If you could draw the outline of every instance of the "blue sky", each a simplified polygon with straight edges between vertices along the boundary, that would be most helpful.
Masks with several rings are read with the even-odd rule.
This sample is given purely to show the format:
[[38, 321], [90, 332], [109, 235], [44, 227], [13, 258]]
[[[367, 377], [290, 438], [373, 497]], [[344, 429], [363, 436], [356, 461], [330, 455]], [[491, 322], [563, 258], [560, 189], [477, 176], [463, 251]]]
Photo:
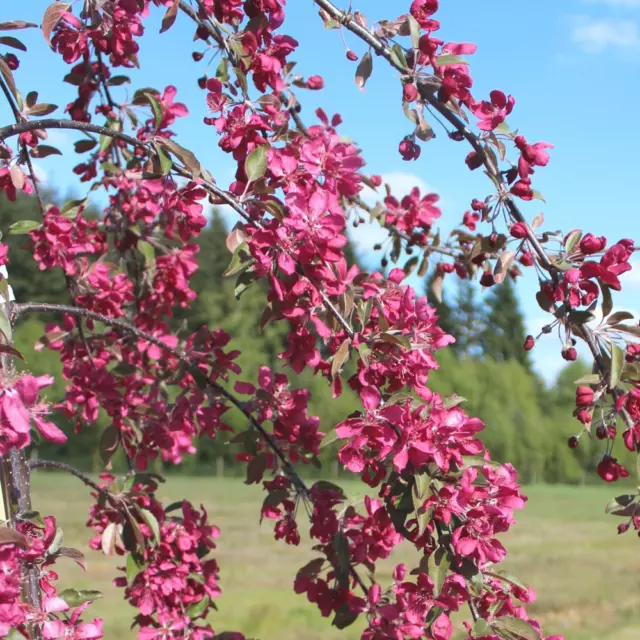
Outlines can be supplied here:
[[[640, 0], [540, 0], [533, 2], [458, 0], [441, 0], [442, 39], [478, 44], [478, 52], [470, 57], [475, 97], [484, 97], [494, 88], [513, 94], [517, 102], [508, 122], [532, 141], [545, 140], [555, 145], [549, 166], [537, 172], [534, 185], [545, 197], [547, 205], [539, 202], [523, 207], [530, 219], [543, 210], [547, 229], [567, 231], [579, 227], [615, 241], [626, 236], [640, 241], [638, 189], [640, 182], [640, 133], [633, 120], [640, 95]], [[311, 1], [288, 0], [288, 20], [283, 30], [301, 42], [295, 58], [301, 75], [323, 75], [326, 88], [323, 92], [299, 92], [305, 122], [313, 122], [315, 107], [343, 115], [342, 133], [356, 141], [363, 151], [370, 172], [384, 175], [400, 195], [415, 184], [441, 194], [443, 214], [442, 227], [445, 232], [458, 223], [472, 198], [485, 196], [491, 190], [488, 180], [478, 172], [470, 173], [462, 162], [469, 149], [442, 136], [424, 145], [420, 160], [406, 164], [397, 153], [398, 142], [412, 129], [402, 113], [400, 84], [394, 73], [380, 60], [374, 60], [374, 71], [363, 93], [353, 83], [356, 65], [347, 61], [338, 31], [325, 31]], [[193, 31], [190, 21], [182, 14], [168, 33], [159, 35], [161, 12], [154, 8], [141, 43], [141, 70], [131, 72], [134, 88], [149, 86], [161, 90], [170, 83], [178, 87], [178, 99], [189, 105], [193, 116], [173, 126], [183, 145], [191, 148], [223, 187], [232, 179], [233, 170], [218, 147], [215, 131], [197, 123], [206, 114], [202, 93], [196, 86], [196, 79], [206, 71], [204, 61], [196, 66], [191, 58]], [[15, 32], [29, 48], [15, 77], [21, 91], [39, 90], [40, 100], [64, 106], [73, 99], [75, 88], [60, 81], [69, 68], [47, 46], [38, 30]], [[77, 162], [71, 143], [80, 137], [68, 132], [52, 132], [50, 141], [65, 153], [39, 161], [38, 169], [45, 181], [63, 192], [82, 190], [70, 170]], [[532, 272], [518, 288], [531, 333], [537, 333], [547, 319], [534, 300], [535, 284]], [[364, 13], [370, 23], [380, 18], [393, 18], [409, 6], [409, 1], [362, 0], [352, 6]], [[549, 381], [563, 365], [556, 340], [550, 337], [533, 351], [537, 367]], [[24, 19], [39, 23], [49, 1], [31, 0], [3, 9], [1, 19]], [[640, 311], [640, 263], [626, 280], [626, 291], [616, 298], [617, 307]], [[364, 260], [371, 263], [376, 230], [360, 228], [360, 235], [354, 236]], [[351, 34], [345, 34], [348, 45], [361, 55], [366, 50]], [[124, 99], [126, 88], [114, 89], [116, 101]], [[0, 111], [5, 123], [12, 119], [4, 106]]]

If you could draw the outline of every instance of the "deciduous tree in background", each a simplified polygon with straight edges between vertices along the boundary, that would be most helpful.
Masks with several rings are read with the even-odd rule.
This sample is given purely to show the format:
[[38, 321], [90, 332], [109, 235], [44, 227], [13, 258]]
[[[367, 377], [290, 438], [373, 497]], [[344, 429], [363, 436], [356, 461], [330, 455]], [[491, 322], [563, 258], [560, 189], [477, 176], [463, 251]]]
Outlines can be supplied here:
[[[577, 230], [561, 235], [542, 231], [542, 215], [528, 223], [518, 203], [540, 197], [532, 182], [535, 171], [549, 163], [550, 144], [512, 133], [505, 120], [514, 110], [515, 98], [496, 89], [486, 97], [475, 95], [467, 58], [477, 47], [438, 39], [437, 0], [415, 0], [397, 16], [371, 23], [361, 12], [342, 11], [328, 0], [315, 0], [319, 28], [338, 29], [353, 40], [346, 58], [356, 62], [356, 84], [363, 88], [375, 64], [389, 64], [401, 76], [398, 92], [410, 124], [398, 151], [407, 162], [416, 159], [440, 125], [454, 142], [468, 144], [467, 168], [486, 172], [493, 192], [472, 202], [458, 229], [443, 241], [433, 228], [440, 216], [437, 196], [415, 190], [400, 200], [383, 191], [380, 176], [363, 174], [364, 161], [357, 147], [340, 137], [341, 118], [318, 109], [312, 122], [301, 121], [297, 90], [322, 90], [322, 77], [298, 75], [292, 63], [299, 43], [287, 35], [285, 0], [87, 0], [81, 7], [56, 1], [42, 17], [42, 35], [70, 67], [65, 80], [78, 88], [77, 98], [65, 108], [66, 118], [51, 117], [58, 108], [20, 82], [19, 63], [25, 44], [11, 33], [0, 44], [15, 50], [0, 59], [1, 86], [16, 121], [1, 127], [0, 186], [8, 199], [34, 191], [41, 208], [37, 219], [17, 223], [10, 231], [23, 235], [41, 270], [64, 277], [68, 303], [11, 299], [6, 276], [0, 282], [5, 303], [0, 325], [4, 337], [0, 416], [5, 516], [10, 526], [1, 531], [0, 636], [102, 638], [102, 625], [86, 607], [99, 593], [61, 588], [50, 566], [63, 556], [84, 564], [80, 552], [64, 547], [53, 515], [40, 516], [30, 505], [29, 471], [43, 467], [69, 471], [94, 490], [89, 523], [95, 550], [124, 557], [116, 583], [134, 609], [139, 638], [242, 638], [241, 633], [219, 634], [211, 611], [220, 591], [214, 549], [219, 532], [203, 510], [185, 501], [165, 506], [154, 497], [159, 478], [148, 470], [158, 458], [175, 465], [195, 452], [195, 437], [225, 438], [231, 409], [244, 417], [246, 427], [229, 435], [251, 483], [262, 483], [266, 493], [260, 515], [274, 521], [275, 538], [296, 546], [308, 515], [314, 553], [293, 579], [294, 587], [342, 629], [361, 616], [367, 621], [363, 638], [450, 638], [453, 612], [467, 611], [466, 630], [471, 638], [548, 638], [525, 608], [536, 594], [497, 566], [507, 553], [498, 539], [524, 504], [513, 465], [494, 463], [479, 438], [485, 425], [464, 412], [460, 396], [443, 397], [429, 389], [428, 373], [438, 367], [433, 354], [454, 340], [439, 327], [435, 311], [402, 280], [414, 269], [423, 276], [433, 262], [435, 295], [453, 273], [490, 287], [518, 274], [514, 263], [535, 269], [541, 283], [537, 302], [551, 316], [546, 334], [557, 330], [565, 359], [572, 359], [575, 340], [585, 341], [593, 357], [593, 371], [577, 387], [576, 408], [580, 437], [592, 428], [604, 443], [598, 472], [608, 483], [629, 474], [612, 453], [616, 439], [637, 452], [640, 412], [636, 339], [640, 330], [623, 311], [612, 314], [613, 298], [634, 249], [632, 240], [613, 242]], [[196, 239], [205, 225], [203, 201], [230, 206], [240, 220], [226, 240], [235, 297], [250, 295], [261, 304], [260, 331], [274, 325], [287, 336], [279, 358], [298, 376], [312, 374], [327, 381], [335, 398], [356, 393], [362, 408], [340, 418], [336, 426], [340, 463], [372, 489], [363, 506], [352, 505], [338, 486], [322, 481], [307, 485], [298, 470], [317, 461], [324, 433], [308, 410], [309, 392], [266, 364], [250, 377], [241, 371], [242, 350], [230, 348], [230, 335], [219, 329], [176, 326], [196, 302], [191, 282], [200, 258]], [[229, 155], [236, 179], [224, 187], [170, 131], [175, 121], [190, 114], [171, 85], [123, 93], [126, 69], [136, 66], [148, 13], [164, 10], [163, 32], [178, 18], [192, 20], [197, 40], [218, 57], [199, 82], [209, 113], [202, 126]], [[60, 462], [25, 458], [34, 433], [57, 443], [65, 439], [41, 397], [54, 378], [13, 373], [12, 325], [20, 318], [43, 313], [59, 314], [60, 321], [48, 325], [40, 347], [58, 353], [67, 387], [62, 409], [79, 431], [95, 429], [101, 410], [110, 420], [100, 435], [105, 471], [98, 483]], [[49, 207], [39, 192], [32, 161], [58, 152], [47, 144], [47, 131], [57, 128], [77, 130], [78, 174], [90, 191], [104, 189], [110, 202], [97, 218], [86, 214], [87, 199]], [[365, 212], [389, 230], [388, 273], [366, 273], [345, 259], [345, 219]], [[423, 557], [417, 567], [397, 566], [390, 583], [379, 582], [374, 569], [406, 539]], [[619, 529], [640, 528], [635, 495], [617, 497], [608, 510], [625, 518]], [[130, 472], [119, 478], [108, 472], [115, 453], [127, 458]], [[364, 185], [380, 190], [381, 202], [373, 208], [359, 198]], [[17, 20], [0, 24], [7, 33], [37, 26]], [[1, 245], [0, 265], [12, 269], [13, 253]], [[604, 321], [595, 326], [593, 310], [600, 304]]]

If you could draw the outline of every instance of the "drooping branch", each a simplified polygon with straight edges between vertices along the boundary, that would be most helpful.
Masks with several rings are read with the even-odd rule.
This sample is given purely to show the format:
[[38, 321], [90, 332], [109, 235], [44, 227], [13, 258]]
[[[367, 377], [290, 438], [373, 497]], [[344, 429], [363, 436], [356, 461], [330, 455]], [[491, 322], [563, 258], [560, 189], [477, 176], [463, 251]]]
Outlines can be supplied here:
[[[66, 313], [76, 316], [90, 319], [123, 331], [160, 348], [183, 363], [196, 381], [203, 379], [201, 370], [194, 364], [186, 353], [178, 349], [172, 348], [159, 339], [139, 329], [125, 321], [109, 317], [83, 308], [65, 305], [42, 303], [23, 303], [14, 305], [14, 311], [15, 319], [26, 313]], [[217, 383], [206, 380], [202, 381], [217, 394], [223, 397], [239, 410], [258, 433], [281, 462], [288, 476], [298, 491], [302, 493], [306, 499], [311, 500], [311, 491], [284, 452], [268, 431], [264, 427], [235, 395]], [[350, 573], [366, 594], [368, 589], [356, 570], [351, 566]], [[73, 468], [69, 467], [66, 471], [73, 473]], [[37, 465], [42, 467], [48, 461], [40, 461], [44, 464]]]
[[[418, 82], [418, 89], [422, 98], [453, 126], [471, 146], [481, 160], [488, 174], [499, 187], [499, 198], [506, 206], [512, 219], [524, 225], [526, 229], [527, 240], [543, 268], [547, 271], [554, 282], [559, 282], [560, 272], [548, 255], [514, 199], [509, 193], [503, 176], [481, 144], [477, 136], [473, 133], [462, 119], [436, 96], [436, 87], [424, 81]], [[387, 44], [372, 34], [355, 20], [350, 13], [340, 10], [329, 0], [314, 0], [331, 18], [338, 22], [370, 46], [394, 68], [404, 74], [408, 71], [392, 57], [390, 49]], [[594, 337], [592, 329], [582, 324], [580, 334], [585, 341], [601, 374], [606, 375], [607, 369]], [[625, 409], [621, 412], [627, 428], [632, 428], [635, 424]], [[615, 401], [620, 397], [620, 392], [615, 388], [608, 388]]]

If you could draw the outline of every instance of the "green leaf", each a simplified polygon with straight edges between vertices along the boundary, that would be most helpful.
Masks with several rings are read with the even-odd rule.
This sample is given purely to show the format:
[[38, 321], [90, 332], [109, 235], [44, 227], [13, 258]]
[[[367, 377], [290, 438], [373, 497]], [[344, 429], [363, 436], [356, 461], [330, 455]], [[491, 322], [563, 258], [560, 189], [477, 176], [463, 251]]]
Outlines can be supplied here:
[[137, 246], [138, 250], [142, 253], [147, 268], [151, 266], [155, 263], [155, 250], [153, 246], [149, 242], [143, 241], [138, 241]]
[[447, 551], [439, 545], [429, 557], [428, 562], [428, 573], [434, 583], [434, 594], [436, 597], [439, 595], [446, 578], [450, 564]]
[[492, 631], [490, 626], [487, 621], [482, 618], [480, 618], [474, 623], [471, 634], [473, 638], [480, 638], [485, 636], [492, 635]]
[[249, 182], [252, 182], [263, 176], [266, 172], [267, 168], [267, 160], [266, 156], [267, 146], [263, 145], [255, 149], [250, 153], [245, 162], [245, 170]]
[[588, 374], [583, 376], [575, 381], [575, 384], [581, 385], [594, 384], [598, 384], [602, 377], [598, 374]]
[[255, 283], [255, 278], [253, 268], [250, 268], [240, 273], [236, 281], [236, 285], [234, 291], [234, 296], [239, 300], [241, 296], [249, 287]]
[[153, 112], [156, 128], [159, 128], [162, 122], [163, 116], [163, 111], [161, 105], [155, 96], [148, 92], [144, 92], [144, 95], [147, 99], [150, 105]]
[[467, 401], [467, 399], [456, 394], [454, 394], [444, 399], [443, 406], [447, 409], [453, 408]]
[[2, 309], [0, 309], [0, 331], [5, 337], [8, 342], [11, 342], [12, 338], [12, 329], [11, 324], [8, 318]]
[[401, 70], [405, 70], [408, 66], [404, 51], [400, 45], [394, 44], [391, 48], [390, 53], [390, 57], [391, 61], [395, 66]]
[[321, 480], [314, 483], [313, 487], [319, 491], [333, 491], [338, 493], [343, 500], [346, 499], [343, 489], [339, 486], [329, 481]]
[[162, 149], [158, 145], [154, 145], [158, 156], [161, 171], [163, 176], [165, 176], [169, 174], [173, 166], [173, 162], [168, 154]]
[[154, 143], [166, 149], [178, 158], [191, 173], [194, 179], [198, 179], [202, 173], [202, 166], [193, 153], [189, 150], [183, 147], [174, 141], [159, 137], [154, 139]]
[[419, 24], [415, 18], [409, 13], [408, 18], [409, 26], [412, 44], [413, 48], [416, 49], [418, 48], [421, 34], [421, 28]]
[[41, 226], [41, 224], [37, 222], [29, 220], [23, 220], [17, 222], [13, 224], [9, 227], [9, 234], [14, 235], [20, 235], [27, 234]]
[[616, 344], [612, 342], [612, 350], [611, 365], [609, 385], [611, 389], [614, 389], [620, 381], [621, 376], [625, 360], [625, 353], [623, 349]]
[[606, 324], [611, 325], [617, 324], [625, 320], [633, 320], [635, 316], [631, 313], [626, 311], [620, 311], [610, 315], [606, 320]]
[[540, 635], [529, 622], [514, 616], [502, 616], [494, 620], [491, 625], [496, 634], [505, 640], [540, 640]]
[[224, 277], [228, 277], [236, 274], [248, 268], [253, 261], [253, 259], [250, 253], [246, 242], [242, 242], [235, 250], [231, 261], [229, 265], [223, 274]]
[[134, 553], [130, 553], [127, 558], [126, 567], [126, 573], [127, 583], [131, 585], [139, 573], [144, 570], [146, 565], [142, 559], [138, 555]]
[[608, 514], [628, 517], [633, 516], [638, 506], [633, 504], [638, 496], [630, 494], [625, 494], [616, 497], [609, 502], [605, 508], [605, 513]]
[[348, 540], [340, 530], [335, 535], [333, 541], [333, 547], [336, 553], [338, 566], [335, 567], [335, 572], [337, 581], [343, 588], [347, 589], [349, 584], [350, 566]]
[[360, 90], [364, 90], [365, 84], [371, 75], [373, 67], [373, 59], [369, 50], [367, 51], [361, 59], [356, 70], [355, 79], [356, 84]]
[[127, 76], [123, 75], [117, 75], [112, 77], [106, 82], [110, 86], [120, 86], [124, 84], [131, 83], [131, 79]]
[[455, 55], [448, 54], [444, 54], [436, 57], [436, 64], [439, 66], [445, 66], [459, 64], [469, 64], [466, 60]]
[[157, 543], [159, 543], [161, 539], [159, 523], [153, 513], [145, 509], [139, 509], [140, 513], [143, 519], [152, 531], [155, 538]]
[[75, 608], [86, 602], [92, 602], [103, 597], [103, 595], [100, 591], [94, 590], [86, 590], [66, 589], [58, 594], [69, 606], [71, 608]]
[[582, 231], [576, 230], [569, 235], [565, 244], [565, 250], [567, 254], [570, 254], [576, 246], [580, 241], [582, 237]]
[[[113, 137], [107, 134], [100, 134], [100, 140], [99, 151], [100, 153], [105, 152], [109, 148], [113, 141]], [[106, 126], [107, 128], [117, 132], [121, 130], [121, 125], [119, 121], [115, 120], [109, 120]]]
[[82, 199], [70, 200], [65, 203], [60, 210], [60, 214], [65, 217], [70, 219], [75, 218], [77, 214], [79, 209], [86, 203], [86, 198]]

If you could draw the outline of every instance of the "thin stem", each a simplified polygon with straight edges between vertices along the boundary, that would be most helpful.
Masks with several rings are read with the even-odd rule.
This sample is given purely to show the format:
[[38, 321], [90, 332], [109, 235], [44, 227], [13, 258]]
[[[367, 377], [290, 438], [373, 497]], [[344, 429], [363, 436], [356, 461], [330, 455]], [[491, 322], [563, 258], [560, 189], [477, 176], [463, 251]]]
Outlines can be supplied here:
[[64, 471], [78, 478], [87, 486], [99, 493], [109, 493], [106, 489], [102, 488], [89, 477], [77, 469], [67, 464], [61, 462], [39, 459], [38, 459], [28, 461], [28, 466], [30, 470], [41, 469], [50, 469]]

